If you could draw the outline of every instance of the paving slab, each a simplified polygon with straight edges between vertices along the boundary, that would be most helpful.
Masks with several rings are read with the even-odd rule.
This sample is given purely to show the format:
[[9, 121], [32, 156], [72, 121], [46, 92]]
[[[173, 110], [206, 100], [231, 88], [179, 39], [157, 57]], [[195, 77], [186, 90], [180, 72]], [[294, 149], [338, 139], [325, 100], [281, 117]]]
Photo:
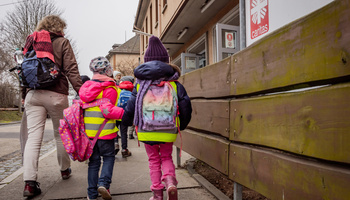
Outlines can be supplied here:
[[[116, 157], [112, 182], [110, 190], [113, 198], [118, 200], [129, 199], [137, 200], [140, 199], [149, 199], [152, 194], [150, 190], [150, 186], [151, 182], [149, 177], [148, 158], [142, 142], [138, 148], [137, 140], [129, 140], [129, 149], [132, 153], [132, 157], [122, 158], [120, 152]], [[42, 158], [39, 164], [38, 182], [41, 183], [42, 194], [32, 199], [34, 200], [71, 199], [81, 200], [79, 199], [86, 199], [87, 193], [87, 174], [88, 166], [87, 162], [72, 162], [72, 175], [70, 179], [66, 180], [62, 180], [60, 174], [56, 156], [56, 151], [52, 151], [51, 153]], [[180, 168], [176, 168], [176, 174], [179, 182], [178, 189], [179, 199], [192, 199], [211, 200], [218, 199], [201, 186], [191, 175], [186, 169]], [[0, 200], [4, 199], [23, 199], [22, 194], [24, 186], [22, 173], [16, 178], [11, 181], [11, 182], [0, 189]], [[180, 165], [184, 165], [185, 161], [193, 157], [183, 151]], [[176, 148], [174, 147], [173, 157], [176, 167]], [[166, 199], [166, 194], [164, 198]]]
[[[140, 148], [138, 145], [137, 140], [129, 140], [129, 149], [132, 153], [132, 156], [123, 159], [120, 153], [116, 156], [115, 166], [114, 166], [112, 182], [110, 189], [111, 195], [119, 197], [124, 195], [128, 196], [133, 195], [150, 197], [151, 193], [150, 188], [151, 181], [150, 180], [147, 155], [145, 151], [143, 143], [140, 143]], [[87, 162], [72, 162], [72, 176], [70, 179], [63, 181], [58, 181], [45, 195], [43, 199], [69, 199], [73, 198], [75, 199], [87, 197], [86, 187], [87, 189], [87, 168], [88, 170]], [[176, 171], [177, 178], [179, 182], [178, 189], [179, 187], [179, 195], [182, 189], [190, 189], [201, 188], [200, 184], [194, 179], [193, 179], [186, 169], [178, 168]], [[189, 155], [184, 156], [183, 152], [182, 159], [183, 163]], [[174, 148], [173, 156], [175, 161], [175, 148]]]
[[[188, 188], [186, 189], [179, 189], [178, 192], [178, 199], [189, 200], [198, 200], [196, 199], [205, 200], [210, 200], [217, 199], [204, 189], [202, 188]], [[115, 197], [113, 194], [113, 199], [124, 200], [148, 200], [152, 195], [151, 191], [146, 193], [131, 194], [127, 194], [117, 195]], [[167, 196], [165, 192], [164, 193], [164, 199], [167, 199]]]
[[[56, 155], [56, 151], [52, 151], [47, 154], [43, 156], [39, 163], [38, 182], [41, 183], [40, 187], [42, 191], [42, 194], [32, 199], [33, 200], [38, 200], [43, 198], [53, 185], [62, 180], [59, 167], [57, 161]], [[9, 183], [4, 186], [4, 187], [0, 189], [0, 200], [10, 200], [24, 199], [23, 196], [24, 183], [23, 180], [23, 168], [17, 170], [21, 173]]]

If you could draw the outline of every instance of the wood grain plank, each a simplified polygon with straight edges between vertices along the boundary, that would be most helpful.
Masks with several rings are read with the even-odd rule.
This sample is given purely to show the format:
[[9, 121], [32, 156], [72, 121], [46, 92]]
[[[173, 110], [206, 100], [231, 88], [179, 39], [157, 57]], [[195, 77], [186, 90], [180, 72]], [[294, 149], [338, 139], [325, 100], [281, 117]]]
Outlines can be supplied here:
[[189, 127], [197, 129], [209, 131], [223, 136], [229, 138], [229, 129], [230, 125], [229, 118], [229, 100], [191, 100], [193, 111], [191, 121]]
[[252, 98], [239, 100], [232, 100], [230, 105], [231, 109], [230, 140], [267, 146], [311, 157], [346, 163], [350, 163], [350, 108], [349, 104], [350, 100], [350, 83], [346, 83], [332, 86], [294, 93], [278, 94], [269, 96]]
[[232, 56], [232, 80], [237, 80], [232, 82], [231, 94], [238, 95], [253, 93], [259, 91], [282, 87], [309, 82], [323, 80], [346, 76], [350, 76], [350, 3], [347, 1], [335, 1], [325, 7], [278, 30], [244, 50]]
[[231, 67], [231, 59], [227, 58], [213, 65], [196, 70], [186, 74], [182, 76], [178, 81], [183, 84], [190, 98], [207, 97], [213, 97], [228, 96], [230, 91], [230, 81], [231, 71], [230, 73]]
[[346, 200], [350, 199], [350, 192], [349, 188], [350, 180], [350, 169], [347, 167], [337, 166], [313, 161], [279, 153], [236, 144], [230, 144], [229, 171], [229, 178], [260, 193], [268, 198], [278, 200], [282, 199], [295, 200], [328, 199], [337, 200]]
[[[228, 175], [228, 155], [229, 141], [221, 138], [212, 136], [198, 132], [187, 129], [181, 132], [182, 136], [182, 149], [193, 156], [203, 161], [224, 174]], [[181, 148], [181, 137], [178, 136], [176, 141], [174, 143], [177, 147]]]
[[282, 88], [288, 90], [296, 85], [301, 87], [306, 86], [311, 82], [315, 83], [319, 81], [323, 81], [323, 83], [333, 83], [335, 79], [342, 77], [344, 79], [350, 80], [350, 4], [348, 0], [340, 1], [339, 0], [331, 3], [325, 7], [311, 14], [293, 22], [279, 29], [245, 49], [222, 61], [191, 72], [182, 76], [181, 80], [191, 98], [203, 97], [206, 98], [216, 98], [257, 93], [262, 93], [266, 91], [280, 90]]

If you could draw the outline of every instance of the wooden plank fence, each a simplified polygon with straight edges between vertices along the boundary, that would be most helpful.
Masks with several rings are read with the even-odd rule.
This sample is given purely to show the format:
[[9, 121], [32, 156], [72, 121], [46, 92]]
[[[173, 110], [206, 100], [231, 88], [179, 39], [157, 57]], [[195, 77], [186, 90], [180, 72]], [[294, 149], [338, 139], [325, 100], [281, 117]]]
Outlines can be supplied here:
[[[192, 101], [193, 113], [188, 129], [182, 132], [184, 150], [218, 170], [234, 181], [258, 192], [271, 199], [350, 199], [350, 108], [350, 0], [337, 0], [311, 14], [289, 24], [274, 32], [247, 48], [220, 62], [184, 75], [179, 79], [184, 85]], [[174, 145], [180, 146], [180, 136]]]

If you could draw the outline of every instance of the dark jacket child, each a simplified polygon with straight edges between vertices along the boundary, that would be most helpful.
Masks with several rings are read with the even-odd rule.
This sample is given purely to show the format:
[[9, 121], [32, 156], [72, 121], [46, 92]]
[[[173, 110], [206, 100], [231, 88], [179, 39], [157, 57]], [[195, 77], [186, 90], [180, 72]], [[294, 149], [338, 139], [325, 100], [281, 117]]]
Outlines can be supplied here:
[[[135, 126], [133, 125], [134, 126], [130, 126], [129, 125], [128, 130], [129, 139], [135, 139], [134, 136], [135, 130]], [[134, 77], [132, 76], [123, 76], [121, 79], [121, 81], [128, 81], [132, 83], [133, 85], [135, 81], [134, 82]]]
[[81, 79], [83, 83], [84, 83], [89, 80], [91, 80], [89, 76], [85, 75], [81, 75]]
[[[86, 81], [91, 80], [89, 76], [85, 75], [81, 75], [81, 79], [83, 83], [83, 85]], [[77, 100], [81, 99], [80, 98], [78, 93], [77, 93], [74, 99]]]
[[[177, 80], [180, 75], [180, 70], [177, 66], [169, 64], [169, 57], [165, 48], [161, 42], [157, 37], [153, 36], [149, 40], [149, 45], [144, 57], [145, 63], [139, 66], [135, 69], [134, 74], [137, 79], [137, 83], [125, 110], [122, 120], [122, 124], [131, 125], [134, 123], [137, 128], [138, 139], [143, 142], [149, 159], [149, 163], [150, 175], [152, 184], [150, 188], [153, 192], [153, 196], [149, 200], [158, 200], [163, 199], [163, 190], [164, 186], [161, 181], [165, 183], [168, 199], [173, 200], [177, 200], [177, 182], [175, 172], [175, 166], [172, 159], [172, 153], [173, 143], [176, 139], [178, 129], [182, 130], [186, 128], [191, 118], [192, 109], [190, 100], [184, 87]], [[162, 83], [172, 85], [169, 90], [177, 92], [175, 94], [172, 92], [171, 99], [177, 99], [177, 101], [172, 101], [177, 103], [178, 107], [178, 117], [176, 117], [176, 127], [171, 130], [167, 127], [163, 129], [158, 129], [164, 121], [168, 120], [171, 118], [156, 120], [152, 122], [156, 124], [147, 124], [146, 121], [150, 116], [151, 119], [155, 117], [155, 111], [152, 111], [152, 114], [144, 115], [146, 112], [143, 107], [148, 100], [150, 104], [157, 105], [159, 99], [153, 99], [147, 94], [152, 86], [162, 87]], [[157, 130], [147, 132], [148, 126], [154, 126]], [[155, 109], [156, 111], [159, 107]]]
[[[114, 139], [117, 135], [118, 129], [116, 126], [116, 119], [121, 119], [124, 112], [122, 108], [117, 107], [118, 89], [112, 77], [113, 71], [107, 59], [103, 57], [98, 57], [91, 60], [90, 69], [93, 73], [92, 80], [85, 82], [78, 93], [83, 102], [91, 102], [97, 99], [106, 98], [111, 102], [90, 108], [84, 110], [84, 115], [85, 131], [89, 138], [93, 139], [98, 131], [105, 118], [109, 119], [105, 125], [99, 136], [95, 146], [94, 145], [93, 153], [89, 159], [88, 168], [88, 186], [87, 191], [88, 195], [88, 199], [96, 199], [99, 193], [101, 194], [103, 199], [112, 199], [109, 190], [112, 179], [113, 169], [115, 160], [114, 149]], [[99, 172], [101, 165], [101, 157], [103, 158], [103, 162], [101, 172], [99, 176]]]
[[[119, 88], [118, 93], [118, 106], [124, 108], [127, 104], [130, 95], [133, 90], [134, 84], [133, 86], [134, 78], [131, 76], [123, 76], [120, 80]], [[122, 150], [121, 153], [123, 158], [125, 158], [130, 156], [133, 154], [128, 150], [127, 145], [128, 143], [127, 138], [128, 126], [126, 126], [122, 124], [120, 124], [120, 134], [122, 146]], [[119, 146], [118, 141], [119, 135], [116, 139], [116, 143], [117, 149]], [[120, 121], [117, 121], [117, 126], [119, 126]], [[116, 154], [118, 153], [116, 150]]]

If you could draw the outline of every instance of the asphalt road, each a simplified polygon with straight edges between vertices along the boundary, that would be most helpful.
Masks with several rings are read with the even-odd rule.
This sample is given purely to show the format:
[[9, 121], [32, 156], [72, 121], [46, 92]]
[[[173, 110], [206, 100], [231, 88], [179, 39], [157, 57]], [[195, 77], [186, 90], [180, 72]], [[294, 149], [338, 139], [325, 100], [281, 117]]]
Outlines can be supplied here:
[[[17, 170], [22, 167], [22, 158], [20, 138], [20, 131], [21, 123], [15, 123], [13, 124], [5, 124], [7, 125], [1, 124], [0, 127], [0, 181], [4, 180], [7, 177], [13, 173]], [[41, 148], [40, 154], [43, 154], [51, 149], [55, 148], [55, 144], [54, 140], [52, 124], [51, 119], [48, 119], [46, 122], [44, 136], [43, 140], [43, 144]]]
[[[15, 123], [17, 124], [0, 125], [0, 158], [7, 155], [12, 154], [21, 150], [20, 141], [20, 123]], [[51, 119], [47, 119], [45, 127], [45, 131], [43, 141], [45, 143], [54, 139]]]

